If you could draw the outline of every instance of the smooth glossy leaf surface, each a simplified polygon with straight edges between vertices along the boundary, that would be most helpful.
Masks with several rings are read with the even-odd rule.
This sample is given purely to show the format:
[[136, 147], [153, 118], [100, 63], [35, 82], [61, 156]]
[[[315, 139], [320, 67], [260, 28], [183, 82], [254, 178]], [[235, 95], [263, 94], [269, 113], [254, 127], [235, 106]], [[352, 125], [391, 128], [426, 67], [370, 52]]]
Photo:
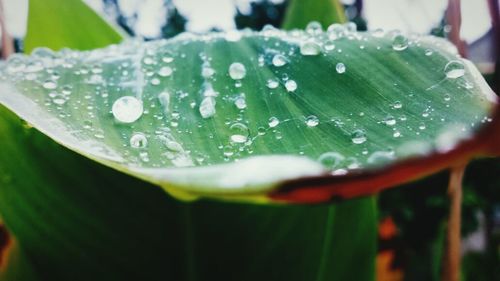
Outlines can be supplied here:
[[203, 36], [185, 35], [172, 40], [146, 43], [134, 42], [89, 52], [68, 51], [53, 53], [46, 49], [38, 49], [29, 57], [15, 56], [4, 66], [1, 86], [0, 101], [35, 127], [62, 144], [102, 163], [160, 185], [173, 194], [262, 199], [285, 181], [328, 174], [337, 177], [379, 170], [407, 159], [451, 151], [459, 142], [469, 138], [484, 124], [490, 122], [496, 99], [473, 65], [457, 56], [447, 42], [431, 37], [408, 37], [392, 33], [363, 33], [351, 31], [340, 25], [333, 25], [328, 33], [311, 26], [305, 31], [285, 32], [269, 29], [262, 32], [216, 33]]

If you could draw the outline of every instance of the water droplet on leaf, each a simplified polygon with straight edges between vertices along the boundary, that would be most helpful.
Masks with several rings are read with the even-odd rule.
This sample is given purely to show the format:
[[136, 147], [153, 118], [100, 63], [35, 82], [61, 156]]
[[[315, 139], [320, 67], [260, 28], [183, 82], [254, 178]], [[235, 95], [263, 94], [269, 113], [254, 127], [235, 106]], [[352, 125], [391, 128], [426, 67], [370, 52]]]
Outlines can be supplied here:
[[143, 60], [144, 64], [149, 65], [155, 64], [153, 63], [155, 62], [153, 58], [149, 57], [145, 57]]
[[230, 30], [225, 33], [225, 39], [230, 42], [236, 42], [240, 40], [242, 36], [242, 34], [237, 30]]
[[393, 39], [392, 48], [397, 51], [402, 51], [408, 48], [408, 38], [405, 36], [401, 34], [398, 34], [393, 37]]
[[258, 135], [259, 135], [261, 136], [266, 134], [266, 128], [264, 127], [259, 127], [257, 131]]
[[297, 83], [293, 80], [289, 80], [285, 82], [285, 87], [288, 92], [292, 92], [296, 91], [297, 87]]
[[155, 86], [159, 85], [161, 83], [160, 79], [156, 78], [152, 78], [154, 79], [151, 79], [151, 84]]
[[130, 141], [130, 146], [133, 148], [144, 148], [146, 147], [148, 142], [146, 136], [142, 133], [134, 133], [131, 137], [129, 143]]
[[61, 90], [62, 94], [66, 95], [70, 95], [72, 92], [72, 87], [73, 86], [67, 85], [61, 88], [63, 89]]
[[325, 42], [324, 47], [325, 51], [329, 52], [330, 51], [334, 50], [336, 46], [335, 45], [333, 40], [330, 40]]
[[57, 83], [55, 81], [51, 80], [47, 80], [42, 84], [43, 88], [51, 90], [54, 89], [58, 88], [57, 87]]
[[202, 117], [204, 118], [208, 118], [214, 116], [216, 112], [215, 106], [216, 104], [215, 98], [211, 96], [208, 96], [203, 99], [199, 107], [199, 111]]
[[394, 126], [396, 123], [396, 119], [391, 115], [389, 115], [385, 117], [383, 122], [387, 125], [390, 126]]
[[321, 47], [316, 42], [312, 41], [306, 41], [308, 42], [304, 42], [300, 47], [300, 53], [305, 56], [314, 56], [319, 55], [321, 51]]
[[465, 72], [465, 67], [463, 63], [458, 60], [454, 60], [449, 62], [445, 65], [444, 71], [447, 78], [454, 79], [464, 76]]
[[355, 144], [361, 144], [365, 142], [366, 142], [367, 139], [366, 134], [363, 130], [357, 129], [351, 135], [351, 141]]
[[53, 101], [54, 104], [58, 105], [62, 105], [66, 103], [66, 99], [62, 95], [58, 95], [54, 97], [52, 101]]
[[335, 39], [344, 36], [344, 35], [346, 31], [345, 26], [341, 25], [343, 24], [333, 23], [335, 24], [331, 24], [327, 29], [328, 34], [329, 32], [329, 38], [331, 39]]
[[377, 165], [381, 165], [390, 163], [391, 161], [395, 159], [394, 152], [392, 151], [377, 151], [373, 153], [368, 157], [367, 162], [370, 164]]
[[270, 89], [274, 89], [278, 87], [279, 86], [279, 82], [277, 80], [273, 79], [269, 79], [266, 84], [266, 86]]
[[236, 123], [232, 125], [231, 124], [230, 130], [231, 134], [230, 138], [231, 142], [236, 143], [244, 143], [247, 141], [249, 134], [249, 129], [244, 124], [240, 123]]
[[280, 54], [275, 54], [272, 60], [272, 64], [277, 67], [281, 67], [285, 65], [287, 62], [287, 61], [286, 57]]
[[337, 63], [336, 66], [336, 72], [340, 74], [341, 74], [345, 73], [346, 69], [346, 66], [342, 63]]
[[164, 56], [162, 59], [163, 62], [167, 63], [171, 63], [174, 59], [173, 57], [169, 56]]
[[344, 26], [347, 32], [355, 32], [357, 31], [357, 27], [356, 23], [352, 22], [348, 22], [344, 24]]
[[24, 62], [24, 58], [17, 54], [12, 54], [14, 55], [9, 56], [8, 60], [7, 69], [8, 72], [13, 73], [19, 72], [24, 70], [26, 66]]
[[234, 80], [238, 80], [243, 79], [246, 75], [246, 69], [244, 65], [238, 62], [234, 62], [236, 63], [232, 63], [229, 68], [229, 73], [230, 77]]
[[278, 118], [274, 117], [271, 117], [269, 120], [268, 124], [270, 128], [273, 128], [279, 125], [280, 122]]
[[227, 157], [231, 157], [234, 154], [233, 147], [229, 146], [231, 145], [227, 145], [223, 147], [223, 155]]
[[165, 66], [159, 69], [161, 70], [158, 71], [158, 75], [163, 76], [161, 77], [166, 77], [170, 76], [173, 72], [172, 68], [168, 66]]
[[202, 69], [202, 73], [201, 73], [204, 78], [209, 78], [213, 76], [215, 74], [215, 70], [211, 67], [207, 66], [203, 66]]
[[305, 30], [306, 30], [307, 33], [311, 35], [316, 35], [321, 33], [322, 31], [322, 27], [320, 23], [316, 21], [312, 21], [308, 23]]
[[235, 101], [235, 104], [237, 108], [241, 110], [246, 108], [247, 107], [246, 100], [244, 96], [242, 96], [238, 97]]
[[325, 168], [329, 170], [333, 170], [339, 166], [340, 164], [345, 158], [343, 155], [337, 152], [327, 152], [322, 154], [321, 154], [318, 160]]
[[164, 108], [164, 110], [167, 110], [169, 106], [170, 102], [170, 94], [167, 92], [163, 92], [158, 95], [158, 99], [160, 103]]
[[118, 122], [125, 123], [133, 123], [141, 117], [143, 113], [143, 103], [138, 99], [134, 97], [130, 96], [123, 96], [118, 99], [113, 103], [112, 110], [113, 115]]
[[319, 124], [319, 120], [318, 117], [317, 117], [313, 115], [307, 117], [305, 122], [308, 127], [315, 127]]

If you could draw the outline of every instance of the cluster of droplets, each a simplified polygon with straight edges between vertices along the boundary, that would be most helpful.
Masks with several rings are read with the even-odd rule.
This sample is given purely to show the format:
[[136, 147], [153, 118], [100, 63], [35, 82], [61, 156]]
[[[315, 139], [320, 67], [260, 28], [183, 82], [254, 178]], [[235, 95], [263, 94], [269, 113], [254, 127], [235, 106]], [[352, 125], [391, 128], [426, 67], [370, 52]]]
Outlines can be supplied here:
[[[117, 56], [105, 56], [110, 62], [95, 60], [85, 66], [85, 58], [64, 61], [61, 56], [46, 49], [38, 49], [33, 55], [36, 60], [26, 62], [26, 58], [11, 58], [5, 69], [8, 74], [22, 73], [27, 81], [35, 81], [47, 94], [50, 104], [56, 106], [60, 115], [65, 114], [63, 106], [72, 98], [76, 100], [70, 104], [78, 109], [84, 108], [90, 112], [82, 121], [82, 127], [99, 140], [106, 140], [110, 132], [100, 129], [97, 110], [99, 101], [107, 106], [107, 114], [111, 113], [114, 126], [124, 130], [125, 146], [132, 148], [124, 156], [137, 155], [141, 162], [153, 163], [158, 156], [153, 151], [171, 161], [161, 162], [158, 166], [189, 166], [199, 164], [216, 163], [218, 158], [213, 156], [213, 162], [208, 161], [210, 153], [198, 151], [196, 147], [189, 147], [189, 138], [179, 137], [211, 126], [217, 130], [221, 119], [225, 119], [223, 132], [207, 132], [204, 142], [217, 142], [217, 148], [225, 160], [234, 160], [253, 153], [254, 143], [260, 140], [270, 141], [270, 135], [274, 136], [274, 141], [289, 141], [288, 128], [295, 126], [305, 130], [307, 136], [321, 135], [323, 131], [336, 132], [334, 138], [342, 139], [347, 151], [355, 151], [355, 155], [343, 155], [337, 151], [323, 151], [302, 149], [311, 144], [305, 143], [296, 149], [298, 154], [315, 155], [320, 163], [335, 174], [345, 174], [347, 170], [360, 168], [364, 163], [371, 164], [390, 163], [400, 151], [375, 145], [371, 142], [379, 137], [380, 133], [368, 126], [364, 128], [357, 120], [372, 118], [377, 120], [381, 130], [393, 138], [403, 139], [407, 136], [424, 136], [435, 130], [432, 118], [445, 118], [436, 116], [431, 106], [420, 111], [423, 122], [412, 123], [410, 130], [404, 126], [408, 117], [396, 111], [409, 106], [395, 99], [390, 105], [390, 113], [384, 112], [377, 116], [370, 116], [371, 111], [344, 114], [344, 117], [329, 120], [322, 115], [286, 116], [271, 112], [258, 124], [253, 124], [246, 113], [260, 109], [252, 108], [256, 92], [265, 99], [272, 97], [284, 99], [302, 95], [301, 99], [307, 99], [308, 89], [296, 70], [301, 61], [315, 61], [327, 56], [333, 60], [329, 73], [337, 79], [347, 79], [356, 73], [355, 65], [349, 59], [350, 53], [343, 40], [356, 40], [360, 50], [365, 50], [369, 36], [379, 38], [391, 36], [387, 49], [398, 54], [404, 54], [420, 43], [400, 33], [388, 33], [378, 30], [362, 35], [356, 32], [355, 24], [333, 24], [324, 31], [319, 23], [311, 22], [302, 33], [286, 33], [268, 27], [259, 34], [265, 36], [263, 49], [256, 58], [223, 59], [224, 64], [200, 51], [201, 62], [194, 80], [185, 79], [185, 88], [180, 89], [175, 79], [183, 79], [180, 70], [188, 61], [181, 49], [169, 52], [162, 52], [168, 47], [154, 42], [150, 47], [134, 46], [121, 53], [120, 47], [112, 47], [108, 51]], [[473, 87], [465, 82], [466, 68], [463, 60], [456, 58], [448, 61], [442, 67], [444, 82], [458, 82], [465, 88]], [[75, 91], [61, 75], [70, 68], [80, 80], [87, 84], [82, 98], [73, 98]], [[233, 31], [224, 35], [223, 39], [232, 44], [241, 44], [245, 32]], [[111, 79], [105, 75], [110, 65], [119, 65], [120, 77]], [[444, 93], [439, 96], [448, 107], [452, 100], [452, 93]], [[436, 50], [429, 48], [421, 55], [437, 57]], [[196, 115], [185, 117], [187, 107], [181, 107], [185, 102]], [[236, 114], [229, 117], [228, 102]], [[478, 116], [478, 122], [487, 122], [484, 116]], [[221, 81], [230, 81], [227, 87], [221, 86]], [[286, 40], [279, 40], [282, 35], [291, 36]], [[442, 139], [450, 139], [448, 131]], [[208, 38], [207, 43], [218, 38]], [[156, 126], [163, 128], [151, 131]]]

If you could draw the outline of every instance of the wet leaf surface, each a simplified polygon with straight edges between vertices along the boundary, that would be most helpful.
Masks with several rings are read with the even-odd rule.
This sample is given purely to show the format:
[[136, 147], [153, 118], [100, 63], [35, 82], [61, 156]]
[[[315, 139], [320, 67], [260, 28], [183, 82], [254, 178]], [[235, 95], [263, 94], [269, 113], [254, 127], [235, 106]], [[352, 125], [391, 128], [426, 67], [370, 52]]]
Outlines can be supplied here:
[[265, 199], [267, 193], [272, 192], [284, 181], [330, 174], [335, 177], [380, 170], [408, 159], [420, 158], [453, 150], [457, 144], [472, 137], [483, 125], [490, 122], [496, 98], [472, 64], [458, 57], [451, 46], [445, 41], [431, 37], [406, 36], [395, 32], [356, 32], [352, 26], [334, 24], [324, 31], [318, 23], [312, 23], [303, 31], [284, 32], [271, 28], [258, 32], [248, 31], [210, 34], [197, 36], [186, 34], [171, 40], [144, 43], [135, 41], [87, 52], [66, 50], [56, 53], [44, 48], [37, 49], [28, 57], [15, 55], [3, 67], [0, 101], [35, 127], [65, 146], [105, 164], [162, 186], [169, 192], [186, 198], [191, 196], [248, 197]]

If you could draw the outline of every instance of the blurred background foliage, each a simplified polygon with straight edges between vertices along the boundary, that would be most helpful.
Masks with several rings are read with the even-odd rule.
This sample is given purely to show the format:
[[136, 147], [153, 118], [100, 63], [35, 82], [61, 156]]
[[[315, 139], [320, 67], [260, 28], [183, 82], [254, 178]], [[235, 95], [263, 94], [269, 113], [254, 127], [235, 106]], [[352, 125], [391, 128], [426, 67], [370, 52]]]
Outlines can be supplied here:
[[[380, 220], [379, 257], [377, 274], [380, 280], [438, 280], [446, 218], [448, 213], [448, 202], [446, 194], [448, 175], [444, 172], [422, 180], [384, 192], [379, 195]], [[484, 281], [500, 280], [500, 159], [482, 159], [471, 163], [467, 169], [464, 186], [462, 235], [463, 239], [463, 267], [462, 271], [464, 280]], [[117, 24], [129, 35], [142, 37], [147, 40], [161, 38], [170, 38], [188, 29], [189, 20], [176, 6], [172, 0], [163, 0], [162, 7], [163, 19], [155, 21], [160, 33], [149, 33], [139, 26], [141, 5], [146, 5], [147, 1], [135, 3], [135, 9], [125, 11], [124, 5], [128, 5], [126, 0], [93, 0], [88, 3], [111, 21]], [[483, 1], [489, 5], [492, 25], [488, 31], [475, 40], [468, 42], [468, 57], [477, 65], [493, 88], [498, 90], [498, 70], [496, 64], [498, 60], [498, 27], [494, 17], [498, 18], [498, 1], [476, 0], [478, 4]], [[284, 19], [289, 0], [261, 0], [235, 5], [234, 26], [239, 29], [246, 28], [260, 30], [266, 25], [280, 26]], [[365, 17], [363, 12], [364, 4], [362, 0], [343, 1], [347, 19], [357, 24], [359, 30], [366, 30], [370, 22]], [[428, 33], [445, 38], [450, 30], [444, 12]], [[23, 49], [22, 37], [18, 36], [15, 43], [18, 51]], [[391, 254], [389, 261], [383, 259], [383, 252]], [[216, 26], [210, 30], [221, 29]], [[422, 0], [413, 2], [430, 2]]]

